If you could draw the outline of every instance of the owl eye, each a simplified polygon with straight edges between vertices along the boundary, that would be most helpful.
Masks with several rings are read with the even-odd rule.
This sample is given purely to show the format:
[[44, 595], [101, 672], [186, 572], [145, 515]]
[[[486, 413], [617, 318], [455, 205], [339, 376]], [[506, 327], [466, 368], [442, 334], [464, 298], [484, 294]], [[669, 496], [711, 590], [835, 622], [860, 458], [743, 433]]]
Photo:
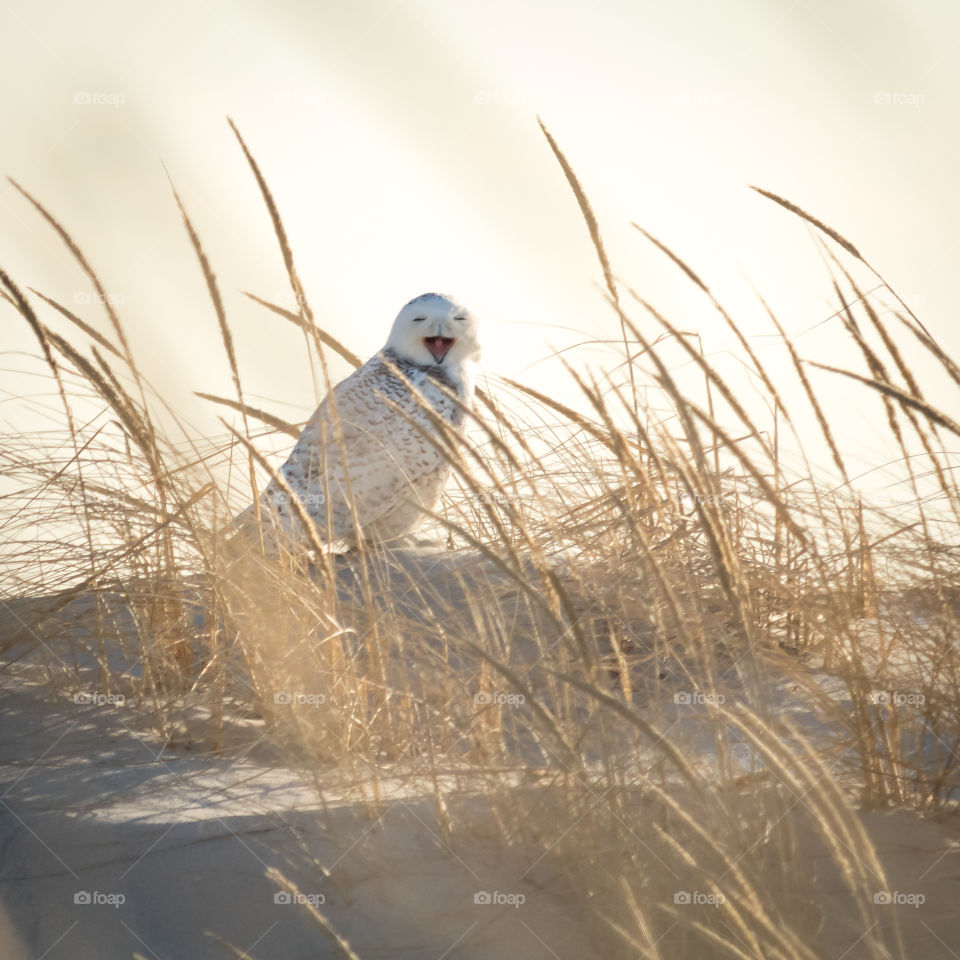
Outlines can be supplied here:
[[426, 318], [421, 316], [422, 317], [417, 317], [413, 318], [413, 322], [420, 322], [425, 321]]
[[463, 321], [467, 318], [464, 316], [457, 316], [453, 318], [455, 319], [453, 320], [459, 321]]

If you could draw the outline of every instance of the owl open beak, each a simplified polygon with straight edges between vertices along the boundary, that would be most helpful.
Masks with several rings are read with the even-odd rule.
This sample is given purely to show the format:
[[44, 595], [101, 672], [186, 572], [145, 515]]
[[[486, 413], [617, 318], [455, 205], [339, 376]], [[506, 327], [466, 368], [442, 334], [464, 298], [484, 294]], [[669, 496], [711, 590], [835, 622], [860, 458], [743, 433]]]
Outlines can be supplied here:
[[455, 338], [439, 336], [424, 337], [424, 342], [436, 363], [441, 364], [455, 342]]

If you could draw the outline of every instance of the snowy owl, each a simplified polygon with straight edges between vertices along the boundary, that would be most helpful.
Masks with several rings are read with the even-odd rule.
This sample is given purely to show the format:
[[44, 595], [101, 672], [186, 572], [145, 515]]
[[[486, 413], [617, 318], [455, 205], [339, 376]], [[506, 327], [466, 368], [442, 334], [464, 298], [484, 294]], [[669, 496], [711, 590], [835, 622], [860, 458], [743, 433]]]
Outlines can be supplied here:
[[[310, 419], [280, 472], [315, 524], [321, 540], [355, 543], [358, 529], [362, 540], [393, 540], [411, 531], [423, 515], [422, 508], [435, 508], [452, 468], [438, 448], [413, 425], [435, 434], [424, 404], [450, 424], [459, 427], [474, 397], [475, 364], [480, 352], [476, 317], [455, 298], [428, 292], [408, 302], [397, 315], [385, 347], [332, 390]], [[265, 526], [279, 526], [289, 541], [304, 542], [303, 530], [285, 492], [272, 480], [260, 500]]]

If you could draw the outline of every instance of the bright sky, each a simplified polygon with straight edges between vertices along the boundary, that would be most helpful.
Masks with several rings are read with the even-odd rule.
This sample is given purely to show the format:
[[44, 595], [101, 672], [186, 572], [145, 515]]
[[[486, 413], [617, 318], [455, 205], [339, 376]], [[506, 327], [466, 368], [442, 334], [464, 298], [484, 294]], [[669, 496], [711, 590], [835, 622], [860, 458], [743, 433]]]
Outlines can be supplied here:
[[[799, 221], [746, 188], [752, 182], [786, 196], [850, 238], [907, 300], [942, 344], [960, 354], [960, 331], [953, 309], [960, 217], [958, 116], [960, 5], [939, 0], [748, 0], [463, 2], [448, 0], [241, 3], [224, 0], [60, 3], [7, 3], [0, 11], [2, 168], [42, 201], [75, 236], [117, 302], [142, 367], [161, 393], [205, 430], [223, 430], [192, 390], [232, 395], [214, 316], [161, 166], [165, 162], [198, 229], [223, 290], [247, 390], [290, 419], [305, 418], [316, 402], [298, 331], [241, 297], [241, 289], [293, 306], [263, 203], [224, 117], [233, 116], [268, 179], [285, 221], [301, 276], [319, 322], [364, 357], [378, 350], [400, 305], [425, 290], [452, 291], [487, 315], [486, 367], [563, 393], [555, 366], [538, 362], [555, 346], [617, 335], [617, 323], [598, 292], [599, 270], [573, 197], [535, 122], [540, 114], [577, 171], [599, 217], [617, 275], [685, 329], [701, 332], [708, 353], [730, 356], [734, 385], [748, 392], [731, 335], [630, 224], [634, 220], [665, 241], [704, 277], [774, 365], [784, 362], [749, 284], [761, 291], [793, 334], [816, 327], [836, 306], [813, 234]], [[22, 196], [0, 186], [0, 265], [18, 282], [57, 297], [105, 332], [106, 324], [78, 268]], [[847, 356], [836, 319], [797, 340], [803, 355], [833, 363]], [[871, 453], [879, 405], [868, 407], [843, 441]], [[5, 349], [37, 351], [24, 323], [4, 306]], [[847, 386], [823, 373], [815, 379], [839, 410], [847, 403]], [[22, 428], [31, 415], [7, 401], [0, 405], [2, 429]], [[596, 370], [613, 363], [613, 348], [584, 357]], [[61, 331], [65, 325], [46, 310], [41, 315]], [[7, 391], [31, 384], [10, 376]]]

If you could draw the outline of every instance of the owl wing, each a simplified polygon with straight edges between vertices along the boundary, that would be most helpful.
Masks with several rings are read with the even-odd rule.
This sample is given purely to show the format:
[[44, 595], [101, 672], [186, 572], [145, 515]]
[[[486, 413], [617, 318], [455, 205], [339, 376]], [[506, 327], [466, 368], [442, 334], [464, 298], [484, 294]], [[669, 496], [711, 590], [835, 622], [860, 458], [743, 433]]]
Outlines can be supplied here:
[[333, 404], [327, 397], [311, 418], [281, 471], [322, 532], [330, 516], [336, 538], [351, 537], [355, 529], [349, 503], [353, 500], [362, 529], [374, 525], [381, 517], [391, 514], [416, 495], [419, 481], [426, 475], [437, 470], [443, 459], [438, 450], [386, 401], [392, 401], [402, 411], [416, 419], [420, 408], [408, 385], [378, 357], [374, 357], [333, 389]]

